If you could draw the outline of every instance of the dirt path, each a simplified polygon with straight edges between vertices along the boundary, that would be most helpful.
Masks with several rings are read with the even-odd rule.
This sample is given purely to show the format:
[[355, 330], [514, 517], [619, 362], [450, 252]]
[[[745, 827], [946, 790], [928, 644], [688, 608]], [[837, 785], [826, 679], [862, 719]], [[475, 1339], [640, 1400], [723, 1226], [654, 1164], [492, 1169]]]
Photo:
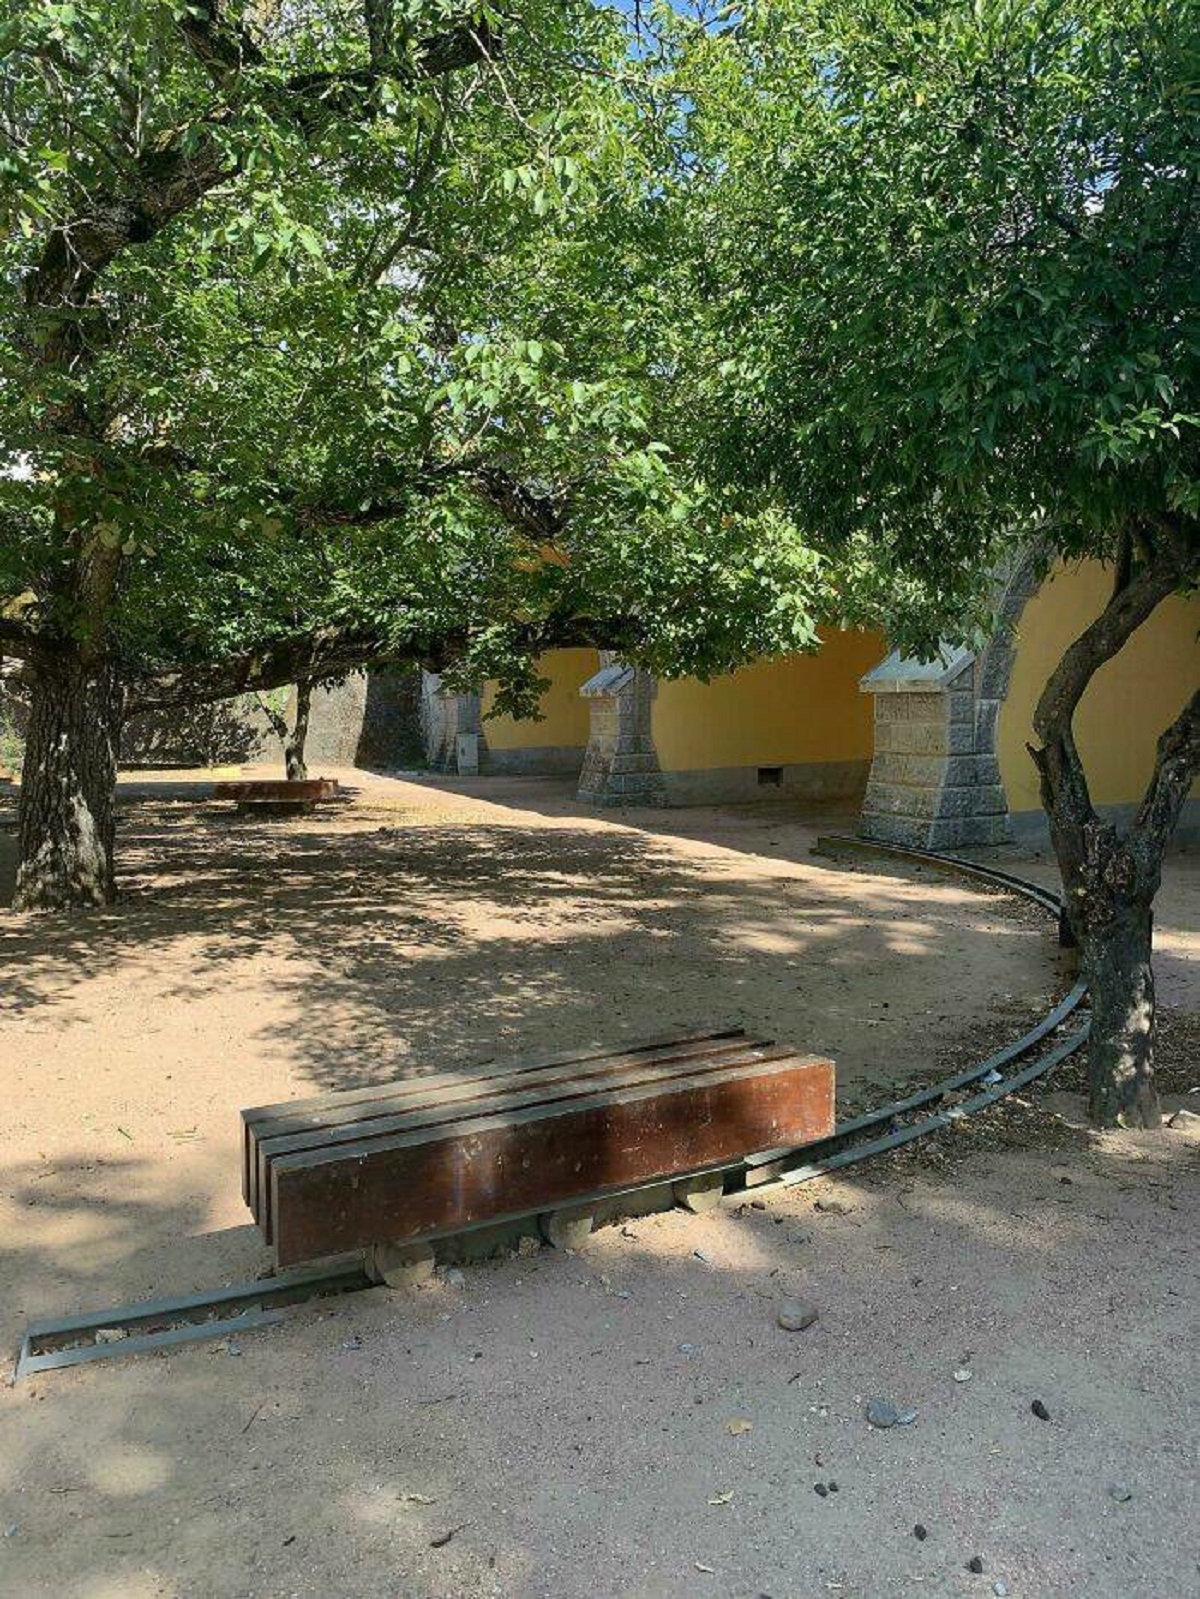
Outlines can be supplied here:
[[[1071, 1133], [1051, 1155], [1012, 1153], [881, 1169], [846, 1187], [848, 1214], [813, 1211], [811, 1190], [708, 1218], [652, 1217], [603, 1232], [586, 1255], [491, 1262], [409, 1297], [376, 1292], [221, 1347], [60, 1374], [0, 1394], [0, 1596], [593, 1595], [976, 1593], [1158, 1595], [1185, 1591], [1195, 1573], [1187, 1500], [1196, 1184], [1187, 1135], [1096, 1143]], [[463, 792], [359, 776], [352, 806], [311, 820], [239, 827], [184, 802], [131, 798], [122, 823], [127, 896], [112, 912], [59, 922], [0, 914], [0, 1050], [6, 1069], [1, 1330], [9, 1347], [28, 1318], [247, 1277], [266, 1264], [237, 1192], [237, 1110], [241, 1105], [516, 1052], [635, 1038], [734, 1018], [835, 1057], [846, 1100], [878, 1099], [1045, 1007], [1059, 980], [1045, 923], [1011, 902], [921, 873], [862, 873], [808, 857], [812, 834], [778, 809], [639, 817], [653, 832], [585, 815], [548, 784]], [[1169, 879], [1170, 993], [1184, 1003], [1196, 936], [1195, 875], [1183, 861]], [[810, 1334], [783, 1334], [773, 1308], [785, 1285], [818, 1299], [823, 1317]], [[877, 1393], [919, 1409], [914, 1427], [877, 1434], [861, 1419], [861, 1400]], [[1107, 1496], [1110, 1475], [1133, 1489], [1128, 1502]], [[1051, 1406], [1049, 1424], [1029, 1415], [1033, 1396]]]

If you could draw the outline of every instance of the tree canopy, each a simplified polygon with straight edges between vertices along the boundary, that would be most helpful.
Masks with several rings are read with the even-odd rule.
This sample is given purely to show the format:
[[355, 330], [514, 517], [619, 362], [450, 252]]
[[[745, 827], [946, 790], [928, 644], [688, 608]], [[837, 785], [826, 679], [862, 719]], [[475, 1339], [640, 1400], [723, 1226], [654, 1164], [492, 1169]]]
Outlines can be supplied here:
[[[1113, 558], [1131, 529], [1174, 561], [1182, 583], [1194, 577], [1198, 483], [1197, 311], [1200, 12], [1192, 0], [994, 0], [971, 6], [935, 0], [759, 0], [726, 32], [678, 26], [673, 71], [690, 93], [688, 204], [699, 232], [697, 296], [707, 301], [710, 467], [737, 488], [777, 494], [817, 545], [857, 546], [863, 560], [932, 585], [950, 632], [959, 588], [969, 593], [1008, 545], [1039, 535], [1057, 554]], [[909, 596], [898, 586], [893, 611], [902, 635]]]
[[665, 443], [672, 394], [655, 274], [672, 216], [656, 183], [668, 120], [629, 55], [624, 20], [582, 0], [542, 0], [502, 15], [432, 4], [308, 0], [301, 5], [86, 1], [14, 6], [0, 41], [13, 65], [0, 130], [5, 226], [2, 273], [0, 645], [15, 653], [89, 639], [147, 694], [218, 692], [374, 654], [446, 655], [528, 686], [531, 652], [539, 643], [607, 638], [700, 671], [813, 640], [812, 561], [792, 527], [775, 514], [710, 515], [695, 473]]

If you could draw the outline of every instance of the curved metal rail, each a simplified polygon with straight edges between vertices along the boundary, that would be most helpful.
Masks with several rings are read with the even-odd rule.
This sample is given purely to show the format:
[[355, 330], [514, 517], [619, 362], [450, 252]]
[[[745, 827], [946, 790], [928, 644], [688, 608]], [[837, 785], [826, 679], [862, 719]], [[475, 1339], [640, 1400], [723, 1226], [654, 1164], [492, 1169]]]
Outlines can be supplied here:
[[[1076, 1012], [1087, 996], [1087, 985], [1081, 981], [1026, 1034], [964, 1071], [930, 1085], [902, 1099], [839, 1124], [828, 1139], [800, 1150], [775, 1150], [751, 1157], [746, 1163], [746, 1187], [777, 1180], [787, 1187], [887, 1152], [980, 1111], [1040, 1077], [1074, 1053], [1087, 1040], [1088, 1023], [1007, 1078], [1004, 1070], [1029, 1056]], [[1017, 894], [1042, 907], [1058, 920], [1062, 943], [1065, 922], [1061, 899], [1050, 889], [997, 868], [958, 857], [834, 835], [818, 837], [813, 853], [855, 858], [896, 858], [947, 869]], [[938, 1103], [981, 1081], [988, 1085], [988, 1089], [937, 1115], [899, 1126], [913, 1112]], [[884, 1137], [861, 1140], [861, 1135], [885, 1126], [890, 1129]]]

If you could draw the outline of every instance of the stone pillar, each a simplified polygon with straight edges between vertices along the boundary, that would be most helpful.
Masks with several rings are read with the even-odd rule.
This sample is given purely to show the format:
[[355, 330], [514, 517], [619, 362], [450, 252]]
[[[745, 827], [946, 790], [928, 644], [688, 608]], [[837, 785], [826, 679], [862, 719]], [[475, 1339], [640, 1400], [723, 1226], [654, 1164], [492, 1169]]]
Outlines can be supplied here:
[[590, 731], [577, 796], [581, 802], [601, 807], [666, 804], [666, 795], [653, 738], [651, 717], [655, 686], [652, 675], [620, 662], [612, 651], [600, 651], [601, 669], [580, 688], [580, 694], [589, 701]]
[[941, 850], [1006, 842], [1012, 835], [994, 750], [977, 747], [974, 683], [978, 662], [969, 652], [961, 652], [935, 672], [893, 654], [862, 681], [863, 690], [875, 696], [874, 756], [858, 829], [863, 836], [922, 849]]
[[439, 772], [458, 773], [459, 766], [457, 741], [460, 734], [473, 735], [477, 740], [480, 770], [483, 766], [486, 744], [483, 729], [480, 694], [476, 692], [455, 692], [442, 688], [440, 675], [426, 673], [423, 678], [421, 708], [421, 718], [425, 736], [426, 756], [430, 767]]
[[1012, 828], [996, 755], [996, 734], [999, 711], [1007, 692], [1015, 648], [1015, 627], [1026, 602], [1037, 587], [1039, 568], [1037, 551], [1029, 551], [997, 577], [997, 629], [982, 654], [944, 646], [937, 661], [924, 664], [893, 653], [861, 681], [862, 690], [874, 696], [874, 755], [859, 826], [861, 836], [923, 849], [944, 850], [1011, 842]]

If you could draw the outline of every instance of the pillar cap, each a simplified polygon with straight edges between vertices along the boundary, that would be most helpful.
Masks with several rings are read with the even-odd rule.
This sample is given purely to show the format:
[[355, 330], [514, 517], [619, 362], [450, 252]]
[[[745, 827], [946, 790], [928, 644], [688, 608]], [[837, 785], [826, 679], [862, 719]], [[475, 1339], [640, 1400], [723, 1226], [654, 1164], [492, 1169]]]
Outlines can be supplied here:
[[623, 663], [613, 663], [603, 667], [581, 685], [579, 692], [580, 696], [589, 698], [615, 695], [631, 683], [635, 675], [634, 668]]
[[942, 643], [934, 660], [924, 662], [894, 650], [876, 667], [860, 679], [860, 691], [867, 693], [926, 693], [948, 688], [974, 665], [976, 654], [963, 647]]

